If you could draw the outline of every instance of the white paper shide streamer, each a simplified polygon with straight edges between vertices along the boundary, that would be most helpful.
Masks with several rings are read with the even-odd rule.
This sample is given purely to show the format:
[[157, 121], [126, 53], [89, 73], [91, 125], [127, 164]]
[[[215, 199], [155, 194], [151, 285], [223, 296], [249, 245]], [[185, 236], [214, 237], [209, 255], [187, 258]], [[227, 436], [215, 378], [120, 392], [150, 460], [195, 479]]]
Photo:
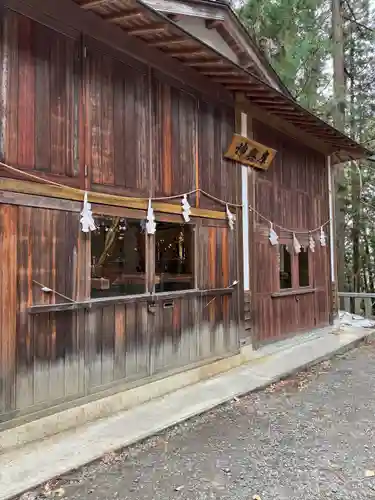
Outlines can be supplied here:
[[272, 222], [270, 225], [269, 240], [272, 246], [276, 246], [278, 243], [279, 238], [273, 227], [273, 226]]
[[146, 220], [144, 219], [140, 221], [140, 226], [142, 234], [144, 234], [146, 231]]
[[233, 231], [235, 222], [235, 217], [233, 213], [230, 210], [228, 204], [226, 206], [226, 212], [228, 223], [228, 225], [231, 231], [232, 229]]
[[156, 225], [154, 213], [151, 202], [151, 199], [149, 199], [148, 206], [146, 221], [146, 228], [147, 234], [155, 234], [156, 230]]
[[88, 202], [88, 195], [86, 191], [84, 194], [84, 198], [83, 209], [81, 212], [81, 217], [80, 221], [82, 228], [82, 232], [87, 233], [91, 231], [95, 231], [96, 227], [93, 217], [91, 207], [91, 203]]
[[309, 248], [311, 252], [315, 252], [315, 242], [314, 238], [311, 233], [309, 236]]
[[295, 254], [299, 254], [301, 251], [301, 246], [294, 232], [293, 234], [293, 246]]
[[321, 246], [324, 247], [325, 247], [327, 242], [326, 240], [326, 236], [322, 226], [320, 229], [320, 238], [319, 238]]
[[185, 194], [182, 199], [181, 202], [182, 210], [182, 214], [183, 218], [186, 223], [190, 221], [191, 207], [187, 199], [187, 195]]

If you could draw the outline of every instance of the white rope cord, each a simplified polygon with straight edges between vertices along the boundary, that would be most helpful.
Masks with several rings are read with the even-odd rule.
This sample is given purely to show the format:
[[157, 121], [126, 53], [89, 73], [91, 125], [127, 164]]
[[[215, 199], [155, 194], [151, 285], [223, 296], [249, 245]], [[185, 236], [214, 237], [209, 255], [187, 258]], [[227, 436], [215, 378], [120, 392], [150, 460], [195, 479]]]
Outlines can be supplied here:
[[275, 223], [264, 216], [255, 209], [253, 207], [249, 206], [249, 210], [267, 222], [271, 227], [271, 225], [277, 227], [283, 231], [291, 233], [302, 234], [308, 234], [319, 231], [322, 227], [323, 228], [330, 223], [330, 219], [329, 219], [322, 224], [315, 228], [310, 230], [305, 231], [301, 231], [297, 229], [289, 229]]
[[[177, 199], [182, 199], [183, 197], [199, 193], [220, 204], [227, 207], [242, 208], [242, 204], [236, 204], [219, 198], [199, 188], [193, 190], [180, 194], [161, 197], [150, 198], [132, 197], [128, 197], [134, 200], [148, 202], [149, 200], [154, 201], [165, 201]], [[81, 194], [84, 199], [86, 191], [68, 186], [24, 171], [1, 162], [0, 163], [0, 167], [32, 179], [51, 185], [62, 188], [69, 191]], [[329, 224], [331, 220], [329, 219], [317, 227], [313, 229], [305, 231], [298, 231], [300, 230], [286, 228], [280, 225], [275, 223], [266, 217], [264, 216], [253, 207], [249, 206], [249, 210], [270, 224], [286, 232], [301, 234], [309, 234], [317, 231]]]
[[48, 287], [42, 283], [38, 282], [37, 280], [33, 279], [32, 282], [36, 284], [40, 287], [43, 292], [55, 294], [69, 301], [69, 302], [76, 303], [76, 301], [61, 293], [56, 290], [49, 287]]

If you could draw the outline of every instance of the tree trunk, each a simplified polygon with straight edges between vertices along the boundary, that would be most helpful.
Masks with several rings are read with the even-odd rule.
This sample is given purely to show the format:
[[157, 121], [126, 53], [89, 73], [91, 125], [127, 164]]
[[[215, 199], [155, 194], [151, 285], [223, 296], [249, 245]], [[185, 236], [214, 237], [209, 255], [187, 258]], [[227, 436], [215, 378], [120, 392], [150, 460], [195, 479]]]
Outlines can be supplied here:
[[[360, 201], [361, 193], [361, 181], [360, 166], [354, 160], [351, 164], [351, 193], [352, 215], [352, 275], [351, 277], [352, 291], [358, 294], [361, 290], [361, 265], [360, 242], [361, 207]], [[350, 86], [350, 128], [352, 137], [356, 137], [355, 96], [355, 83], [354, 79], [355, 67], [355, 41], [352, 30], [352, 26], [350, 23], [348, 32], [349, 36], [349, 64]]]
[[367, 292], [374, 293], [375, 289], [374, 277], [373, 270], [373, 265], [371, 261], [370, 249], [367, 235], [365, 232], [364, 237], [365, 255], [367, 271], [368, 273], [368, 282], [369, 289], [366, 290]]
[[[345, 128], [345, 109], [346, 105], [345, 100], [346, 94], [345, 85], [344, 46], [343, 19], [342, 5], [341, 0], [332, 0], [332, 14], [333, 60], [333, 76], [334, 98], [334, 126], [343, 132]], [[335, 204], [336, 226], [336, 249], [338, 273], [338, 290], [345, 291], [347, 288], [345, 276], [345, 175], [344, 166], [336, 167], [335, 178], [335, 187], [336, 199]]]

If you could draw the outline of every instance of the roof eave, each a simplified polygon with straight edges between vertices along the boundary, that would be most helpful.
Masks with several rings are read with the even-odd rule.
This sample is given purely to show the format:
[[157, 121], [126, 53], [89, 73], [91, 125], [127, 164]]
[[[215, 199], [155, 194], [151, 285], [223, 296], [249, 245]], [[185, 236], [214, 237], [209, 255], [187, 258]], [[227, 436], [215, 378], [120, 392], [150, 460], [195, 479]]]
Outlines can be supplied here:
[[[248, 28], [244, 25], [231, 5], [224, 0], [217, 1], [209, 0], [182, 0], [187, 4], [207, 5], [211, 8], [222, 9], [229, 17], [234, 24], [239, 33], [246, 39], [248, 51], [249, 50], [253, 51], [255, 56], [263, 66], [264, 70], [262, 71], [270, 81], [274, 80], [274, 84], [278, 86], [284, 93], [291, 97], [293, 97], [290, 91], [285, 85], [267, 57], [254, 40]], [[157, 9], [158, 12], [167, 12], [160, 3], [160, 9]], [[152, 8], [152, 4], [148, 6]], [[238, 43], [242, 43], [239, 40]], [[243, 47], [242, 50], [246, 50]]]

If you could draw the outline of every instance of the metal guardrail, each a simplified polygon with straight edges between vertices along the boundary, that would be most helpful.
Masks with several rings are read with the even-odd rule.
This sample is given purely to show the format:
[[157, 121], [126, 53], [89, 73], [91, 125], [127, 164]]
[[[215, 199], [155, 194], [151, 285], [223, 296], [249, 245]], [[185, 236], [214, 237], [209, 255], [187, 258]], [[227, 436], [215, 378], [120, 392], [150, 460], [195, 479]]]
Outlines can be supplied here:
[[375, 293], [361, 293], [343, 292], [339, 292], [338, 295], [339, 296], [340, 310], [343, 310], [352, 314], [356, 314], [361, 315], [367, 318], [373, 318], [375, 314]]

